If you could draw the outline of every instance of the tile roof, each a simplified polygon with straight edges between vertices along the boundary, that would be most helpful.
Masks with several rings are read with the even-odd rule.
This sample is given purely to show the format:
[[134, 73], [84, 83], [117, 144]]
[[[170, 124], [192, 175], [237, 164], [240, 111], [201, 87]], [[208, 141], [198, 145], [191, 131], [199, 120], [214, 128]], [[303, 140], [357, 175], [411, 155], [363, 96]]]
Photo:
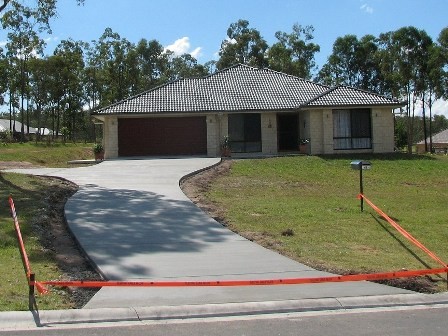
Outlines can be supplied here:
[[381, 105], [394, 106], [403, 106], [404, 104], [400, 101], [370, 92], [355, 88], [342, 85], [335, 87], [309, 101], [306, 105], [314, 107], [325, 107], [329, 106], [334, 107], [365, 106], [377, 106]]
[[358, 90], [344, 87], [339, 87], [335, 89], [293, 76], [267, 69], [260, 69], [240, 64], [202, 78], [187, 78], [174, 81], [96, 111], [92, 114], [109, 114], [181, 112], [209, 112], [232, 111], [265, 111], [298, 109], [305, 106], [340, 106], [339, 101], [349, 102], [351, 93], [353, 105], [391, 105], [397, 102], [384, 97]]
[[[432, 136], [432, 143], [448, 143], [448, 129], [445, 130], [440, 132]], [[423, 140], [419, 142], [417, 143], [419, 144], [423, 144], [426, 142]], [[428, 144], [430, 141], [429, 136], [427, 139]]]

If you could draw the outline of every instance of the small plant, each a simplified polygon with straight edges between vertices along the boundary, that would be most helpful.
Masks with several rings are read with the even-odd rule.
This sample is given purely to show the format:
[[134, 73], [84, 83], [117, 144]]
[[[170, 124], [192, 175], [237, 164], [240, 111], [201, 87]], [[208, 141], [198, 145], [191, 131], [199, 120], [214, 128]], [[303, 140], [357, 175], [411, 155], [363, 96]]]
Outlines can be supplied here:
[[299, 140], [299, 144], [301, 145], [305, 145], [309, 143], [310, 141], [310, 139], [308, 138], [300, 138]]
[[104, 148], [102, 144], [100, 143], [95, 143], [93, 147], [93, 151], [96, 155], [97, 154], [104, 152]]
[[230, 149], [230, 140], [228, 135], [227, 135], [223, 137], [223, 140], [221, 146], [222, 149]]
[[227, 135], [223, 137], [223, 140], [221, 144], [222, 156], [225, 157], [230, 157], [231, 155], [231, 151], [230, 140], [228, 135]]

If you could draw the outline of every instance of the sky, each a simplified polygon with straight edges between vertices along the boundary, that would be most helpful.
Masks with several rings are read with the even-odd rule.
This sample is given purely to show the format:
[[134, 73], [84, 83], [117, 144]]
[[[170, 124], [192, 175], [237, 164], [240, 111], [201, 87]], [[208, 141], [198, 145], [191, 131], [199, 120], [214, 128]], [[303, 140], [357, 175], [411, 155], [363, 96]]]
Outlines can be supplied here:
[[[108, 26], [123, 38], [135, 43], [144, 38], [148, 40], [156, 39], [165, 47], [179, 54], [190, 53], [202, 63], [212, 60], [216, 60], [221, 43], [226, 37], [226, 32], [230, 24], [242, 19], [248, 20], [251, 28], [256, 28], [270, 45], [276, 42], [275, 32], [280, 31], [291, 33], [293, 24], [297, 23], [303, 26], [311, 25], [315, 28], [313, 42], [320, 45], [321, 51], [314, 57], [319, 68], [325, 63], [332, 50], [332, 46], [337, 37], [353, 34], [359, 37], [369, 34], [377, 36], [381, 33], [396, 30], [405, 26], [413, 26], [426, 31], [435, 41], [443, 28], [448, 26], [448, 0], [252, 0], [85, 0], [85, 5], [77, 6], [75, 0], [58, 0], [58, 16], [51, 23], [53, 34], [45, 37], [47, 44], [47, 53], [51, 54], [60, 41], [69, 38], [86, 42], [98, 39]], [[443, 102], [443, 112], [448, 118], [448, 103]], [[0, 31], [0, 46], [5, 39], [4, 32]]]

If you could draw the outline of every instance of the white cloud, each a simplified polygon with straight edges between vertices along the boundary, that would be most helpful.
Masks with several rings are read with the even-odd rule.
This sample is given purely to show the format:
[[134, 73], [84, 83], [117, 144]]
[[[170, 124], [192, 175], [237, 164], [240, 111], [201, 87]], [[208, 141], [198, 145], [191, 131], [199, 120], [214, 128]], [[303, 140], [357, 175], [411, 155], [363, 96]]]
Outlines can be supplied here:
[[[443, 99], [438, 99], [433, 102], [432, 111], [432, 115], [443, 115], [448, 118], [448, 101]], [[419, 99], [416, 103], [415, 107], [415, 111], [416, 115], [422, 116], [423, 109], [422, 108], [422, 103]], [[426, 104], [425, 113], [428, 118], [429, 116], [429, 108]], [[410, 103], [411, 108], [412, 110], [412, 97]]]
[[202, 48], [198, 47], [193, 50], [191, 50], [191, 46], [190, 42], [189, 37], [182, 37], [174, 42], [174, 43], [165, 47], [165, 51], [168, 50], [172, 51], [176, 56], [179, 56], [186, 53], [191, 54], [191, 57], [192, 56], [197, 59], [198, 57], [202, 56]]
[[372, 6], [371, 8], [371, 6], [367, 4], [364, 4], [359, 8], [366, 13], [371, 14], [372, 14], [374, 10]]
[[[443, 115], [448, 118], [448, 101], [441, 99], [439, 99], [435, 101], [432, 108], [432, 114]], [[429, 111], [427, 109], [426, 113], [429, 115]]]

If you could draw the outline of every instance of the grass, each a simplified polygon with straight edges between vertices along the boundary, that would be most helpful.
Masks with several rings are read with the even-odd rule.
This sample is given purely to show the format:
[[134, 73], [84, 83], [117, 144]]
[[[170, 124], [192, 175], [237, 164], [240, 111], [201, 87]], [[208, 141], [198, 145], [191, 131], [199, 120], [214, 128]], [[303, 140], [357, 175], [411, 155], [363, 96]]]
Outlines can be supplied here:
[[[359, 188], [359, 172], [350, 169], [350, 162], [358, 157], [333, 157], [298, 156], [290, 157], [235, 161], [229, 175], [221, 177], [214, 182], [208, 194], [209, 199], [225, 210], [225, 217], [231, 228], [245, 236], [267, 237], [267, 247], [273, 247], [297, 260], [322, 269], [352, 272], [373, 272], [423, 268], [440, 266], [405, 240], [366, 204], [364, 213], [360, 211], [360, 201], [356, 199]], [[390, 155], [361, 157], [372, 162], [372, 169], [364, 172], [364, 194], [372, 201], [442, 259], [448, 262], [448, 208], [446, 203], [448, 199], [448, 156], [422, 156]]]
[[[58, 279], [61, 274], [51, 251], [44, 248], [38, 238], [35, 224], [36, 218], [43, 215], [42, 210], [45, 206], [46, 194], [51, 193], [54, 189], [48, 185], [48, 179], [15, 174], [0, 173], [0, 195], [3, 205], [0, 209], [0, 253], [0, 259], [2, 267], [0, 274], [0, 310], [24, 310], [28, 308], [28, 290], [26, 277], [20, 255], [12, 218], [9, 212], [9, 206], [7, 201], [9, 194], [13, 195], [22, 233], [32, 269], [40, 279]], [[43, 309], [62, 309], [72, 307], [66, 291], [56, 290], [51, 295], [43, 296], [37, 296], [38, 308]]]
[[50, 167], [66, 167], [68, 166], [67, 162], [71, 160], [93, 159], [92, 144], [78, 143], [71, 143], [67, 142], [66, 144], [60, 143], [42, 143], [28, 142], [26, 143], [0, 143], [0, 161], [25, 161], [36, 165], [40, 165]]
[[[0, 274], [0, 310], [4, 311], [13, 310], [28, 310], [28, 289], [25, 274], [20, 256], [12, 219], [9, 212], [8, 195], [13, 195], [19, 220], [27, 251], [34, 271], [40, 279], [58, 279], [61, 275], [52, 251], [46, 250], [38, 238], [35, 223], [36, 218], [42, 216], [42, 212], [46, 205], [45, 200], [48, 194], [54, 192], [56, 186], [48, 179], [18, 174], [0, 172], [0, 197], [2, 206], [0, 208], [0, 262], [2, 270]], [[93, 158], [91, 146], [83, 144], [55, 144], [51, 145], [30, 143], [0, 145], [0, 161], [26, 161], [38, 165], [50, 167], [62, 167], [67, 166], [67, 160]], [[52, 295], [36, 296], [39, 309], [65, 309], [73, 306], [66, 291], [52, 289]]]

